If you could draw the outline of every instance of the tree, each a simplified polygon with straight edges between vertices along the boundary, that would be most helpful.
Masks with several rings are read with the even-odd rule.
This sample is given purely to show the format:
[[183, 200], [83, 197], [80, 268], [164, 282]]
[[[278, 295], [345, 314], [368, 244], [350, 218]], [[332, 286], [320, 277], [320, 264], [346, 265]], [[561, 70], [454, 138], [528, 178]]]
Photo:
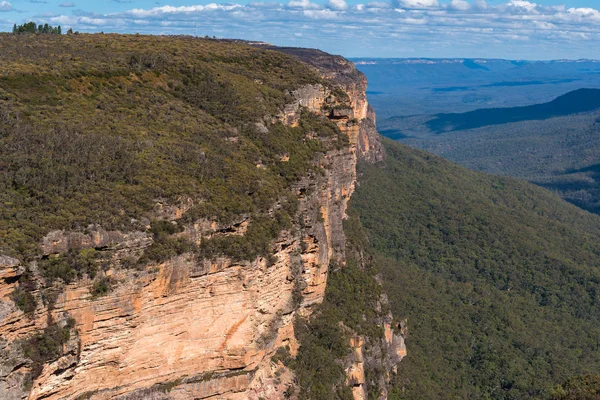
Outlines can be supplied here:
[[62, 30], [60, 26], [54, 27], [48, 24], [41, 24], [37, 25], [35, 22], [31, 21], [22, 25], [18, 25], [14, 24], [12, 32], [15, 34], [33, 33], [36, 34], [62, 34]]

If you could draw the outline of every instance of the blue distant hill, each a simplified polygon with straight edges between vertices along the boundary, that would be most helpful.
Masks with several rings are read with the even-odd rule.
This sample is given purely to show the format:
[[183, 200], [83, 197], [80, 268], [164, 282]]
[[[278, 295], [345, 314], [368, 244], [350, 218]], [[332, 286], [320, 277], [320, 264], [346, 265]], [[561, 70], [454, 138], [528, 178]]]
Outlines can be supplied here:
[[532, 120], [542, 120], [554, 117], [565, 116], [600, 109], [600, 89], [579, 89], [558, 97], [554, 100], [546, 103], [520, 107], [480, 109], [463, 113], [437, 114], [435, 118], [427, 122], [426, 126], [434, 133], [441, 133], [451, 131], [472, 129], [491, 125], [495, 125]]
[[519, 61], [492, 59], [457, 59], [355, 59], [358, 69], [365, 73], [369, 82], [369, 101], [375, 108], [381, 120], [395, 116], [430, 115], [442, 113], [461, 113], [483, 108], [518, 107], [548, 102], [565, 93], [581, 88], [600, 88], [600, 62], [593, 60]]

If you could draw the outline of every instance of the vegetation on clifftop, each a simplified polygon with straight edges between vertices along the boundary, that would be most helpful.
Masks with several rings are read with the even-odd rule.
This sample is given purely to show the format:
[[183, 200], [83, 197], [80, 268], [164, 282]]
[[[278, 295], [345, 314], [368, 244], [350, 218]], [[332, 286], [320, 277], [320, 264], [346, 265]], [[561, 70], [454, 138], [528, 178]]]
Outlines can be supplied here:
[[[54, 34], [58, 35], [62, 34], [62, 29], [60, 25], [55, 27], [48, 24], [41, 24], [37, 25], [32, 21], [21, 25], [14, 24], [12, 31], [13, 34]], [[72, 29], [68, 31], [72, 33]]]
[[[145, 229], [140, 220], [152, 217], [156, 201], [176, 205], [183, 199], [192, 199], [194, 206], [183, 218], [188, 221], [206, 217], [226, 224], [246, 215], [258, 221], [277, 201], [292, 197], [290, 186], [315, 168], [313, 161], [319, 153], [346, 143], [347, 139], [334, 125], [313, 114], [304, 113], [299, 127], [289, 127], [275, 121], [285, 104], [293, 100], [292, 91], [307, 83], [324, 83], [311, 69], [292, 57], [273, 51], [255, 48], [239, 43], [183, 37], [152, 37], [133, 35], [4, 35], [0, 36], [3, 53], [0, 66], [4, 73], [0, 80], [0, 188], [0, 252], [26, 259], [38, 256], [40, 239], [53, 229], [83, 230], [92, 222], [108, 229], [128, 230]], [[273, 237], [260, 233], [259, 243], [249, 245], [254, 254], [262, 254], [263, 241]], [[241, 247], [214, 244], [211, 250], [220, 251]], [[156, 252], [149, 256], [157, 259], [170, 252], [171, 247]], [[52, 275], [57, 266], [51, 265], [46, 271]], [[282, 228], [283, 223], [268, 230]]]
[[551, 400], [597, 400], [600, 396], [600, 375], [587, 375], [585, 376], [571, 378], [561, 385], [554, 388], [551, 392]]

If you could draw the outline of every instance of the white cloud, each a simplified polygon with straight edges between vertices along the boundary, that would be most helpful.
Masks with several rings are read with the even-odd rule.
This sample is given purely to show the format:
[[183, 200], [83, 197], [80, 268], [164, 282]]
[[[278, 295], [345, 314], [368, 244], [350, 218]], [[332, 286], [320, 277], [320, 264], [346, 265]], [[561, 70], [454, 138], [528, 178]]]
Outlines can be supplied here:
[[475, 0], [475, 1], [473, 4], [474, 8], [475, 8], [479, 10], [484, 10], [488, 9], [488, 5], [485, 0]]
[[304, 10], [303, 13], [306, 16], [312, 19], [336, 19], [338, 16], [338, 12], [327, 9], [322, 9], [324, 10]]
[[[416, 53], [432, 56], [453, 55], [471, 57], [499, 56], [519, 58], [545, 57], [560, 52], [561, 57], [586, 58], [600, 58], [600, 49], [594, 45], [600, 40], [600, 10], [593, 8], [567, 8], [563, 6], [548, 6], [525, 0], [394, 0], [347, 5], [347, 0], [329, 0], [321, 5], [309, 0], [291, 0], [287, 3], [254, 1], [248, 4], [216, 4], [177, 6], [165, 5], [152, 8], [132, 8], [127, 11], [106, 14], [80, 13], [56, 16], [40, 16], [41, 21], [70, 27], [85, 32], [99, 31], [180, 34], [192, 34], [260, 40], [289, 46], [321, 47], [326, 50], [349, 55], [368, 55], [377, 50], [377, 55], [396, 56]], [[0, 0], [0, 11], [5, 3], [12, 8], [7, 0]]]
[[572, 15], [583, 18], [587, 18], [596, 20], [600, 20], [600, 11], [590, 8], [571, 8], [567, 10], [567, 12]]
[[332, 8], [336, 10], [345, 10], [349, 7], [348, 6], [345, 0], [329, 0], [328, 3], [328, 5]]
[[545, 30], [553, 30], [557, 28], [557, 27], [555, 24], [547, 22], [541, 21], [533, 21], [534, 24], [537, 28]]
[[312, 9], [317, 9], [322, 8], [317, 4], [313, 3], [309, 0], [290, 0], [288, 4], [288, 6], [293, 8]]
[[450, 4], [449, 3], [449, 8], [453, 10], [465, 11], [469, 9], [470, 8], [470, 4], [465, 0], [452, 0]]
[[428, 8], [439, 7], [439, 3], [438, 0], [394, 0], [397, 2], [396, 6], [402, 8], [417, 9], [424, 8]]
[[0, 11], [3, 12], [13, 11], [14, 10], [11, 3], [7, 1], [1, 1], [0, 4]]
[[384, 2], [371, 2], [366, 4], [366, 8], [369, 9], [389, 9], [390, 7], [390, 3]]
[[523, 0], [510, 0], [507, 7], [510, 11], [520, 13], [537, 13], [538, 4]]
[[179, 7], [169, 6], [156, 7], [151, 9], [133, 9], [126, 12], [126, 13], [138, 18], [155, 17], [159, 17], [169, 15], [188, 14], [192, 14], [204, 11], [227, 10], [231, 10], [243, 6], [236, 4], [229, 4], [225, 5], [212, 3], [206, 5], [180, 6]]

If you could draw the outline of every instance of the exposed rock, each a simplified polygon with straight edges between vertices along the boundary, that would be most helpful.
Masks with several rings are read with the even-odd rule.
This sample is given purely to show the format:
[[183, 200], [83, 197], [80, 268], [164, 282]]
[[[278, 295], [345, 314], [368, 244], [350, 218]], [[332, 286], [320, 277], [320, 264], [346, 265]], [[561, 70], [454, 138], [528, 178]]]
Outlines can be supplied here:
[[14, 267], [20, 264], [20, 261], [14, 258], [3, 255], [0, 255], [0, 268], [7, 268]]
[[303, 108], [315, 113], [320, 113], [322, 106], [330, 92], [321, 85], [317, 85], [307, 85], [295, 90], [292, 94], [295, 101], [285, 106], [283, 113], [285, 117], [284, 122], [289, 125], [293, 126], [297, 123], [298, 111]]
[[187, 197], [179, 199], [178, 204], [170, 204], [164, 201], [157, 201], [155, 208], [155, 213], [158, 218], [171, 221], [180, 219], [189, 209], [193, 207], [194, 203], [193, 199]]
[[376, 126], [376, 116], [373, 108], [369, 105], [367, 109], [367, 117], [360, 121], [360, 132], [357, 144], [357, 150], [361, 157], [370, 162], [380, 162], [385, 158], [385, 154]]
[[23, 330], [30, 332], [35, 331], [35, 324], [22, 317], [23, 313], [19, 311], [10, 298], [11, 294], [17, 286], [17, 282], [22, 272], [19, 260], [6, 256], [0, 255], [0, 370], [0, 398], [8, 400], [18, 400], [26, 398], [27, 390], [23, 387], [23, 383], [28, 373], [27, 362], [20, 353], [20, 348], [11, 345], [15, 336]]
[[152, 243], [152, 238], [150, 234], [146, 232], [136, 232], [124, 233], [117, 231], [107, 231], [97, 225], [93, 225], [87, 228], [86, 232], [67, 232], [58, 230], [51, 232], [43, 238], [41, 247], [44, 255], [60, 253], [65, 253], [71, 250], [75, 250], [89, 248], [98, 248], [116, 250], [141, 251]]
[[0, 299], [8, 299], [9, 294], [11, 293], [15, 286], [15, 284], [22, 272], [19, 260], [6, 256], [0, 254]]
[[[293, 335], [292, 323], [295, 313], [310, 313], [311, 306], [322, 301], [326, 285], [329, 262], [335, 258], [342, 258], [345, 241], [342, 225], [346, 205], [354, 186], [356, 157], [352, 148], [329, 152], [320, 162], [327, 174], [304, 178], [297, 189], [305, 194], [300, 205], [304, 228], [293, 233], [284, 231], [274, 245], [276, 262], [269, 266], [264, 258], [245, 263], [234, 263], [227, 259], [198, 262], [190, 256], [181, 256], [160, 265], [157, 274], [143, 274], [124, 271], [114, 277], [122, 284], [106, 296], [96, 299], [90, 297], [90, 281], [79, 281], [67, 286], [57, 300], [53, 312], [57, 320], [68, 314], [77, 320], [81, 350], [78, 363], [66, 358], [45, 366], [43, 373], [34, 383], [30, 399], [75, 398], [89, 391], [91, 398], [111, 398], [151, 387], [156, 384], [208, 372], [251, 371], [264, 364], [277, 347], [289, 342]], [[71, 234], [61, 232], [53, 235], [52, 251], [102, 244], [117, 246], [123, 243], [116, 240], [93, 240], [73, 242]], [[229, 393], [222, 398], [234, 398], [240, 384], [246, 389], [250, 383], [243, 384], [243, 377], [230, 380], [208, 381], [215, 393]], [[25, 337], [37, 326], [43, 327], [44, 316], [42, 312], [31, 324], [31, 330], [22, 329], [9, 337], [9, 343]], [[303, 282], [301, 304], [293, 305], [296, 282]], [[4, 337], [13, 318], [3, 318], [0, 322], [0, 331]], [[26, 320], [20, 312], [13, 310], [18, 319]], [[186, 393], [178, 387], [171, 393]], [[256, 392], [268, 390], [254, 386]], [[289, 279], [298, 273], [298, 279]]]
[[359, 128], [350, 134], [351, 141], [355, 146], [359, 157], [370, 162], [378, 162], [384, 159], [385, 154], [377, 132], [375, 114], [373, 110], [368, 104], [366, 96], [367, 80], [363, 73], [357, 70], [353, 63], [340, 56], [336, 56], [314, 49], [283, 47], [276, 47], [265, 44], [257, 44], [257, 46], [264, 47], [298, 57], [302, 61], [312, 66], [325, 78], [342, 88], [350, 96], [350, 106], [354, 114], [353, 118], [359, 121]]
[[354, 114], [352, 108], [341, 107], [340, 109], [339, 107], [331, 110], [329, 117], [333, 119], [349, 119], [353, 118]]
[[[375, 391], [379, 399], [387, 399], [387, 388], [390, 382], [391, 374], [397, 372], [397, 365], [406, 355], [405, 337], [406, 331], [405, 326], [402, 331], [393, 331], [392, 326], [393, 318], [390, 313], [380, 322], [384, 332], [383, 339], [373, 341], [373, 338], [368, 338], [358, 335], [351, 335], [349, 343], [352, 353], [345, 359], [346, 384], [351, 388], [354, 400], [363, 400], [371, 397], [371, 392]], [[386, 371], [383, 375], [379, 374], [375, 382], [366, 380], [367, 370], [376, 371]], [[382, 302], [387, 302], [387, 298], [383, 295]]]
[[363, 353], [364, 339], [360, 336], [355, 336], [350, 339], [350, 346], [352, 350], [350, 365], [346, 370], [347, 384], [352, 390], [353, 396], [355, 400], [364, 400], [367, 396]]

